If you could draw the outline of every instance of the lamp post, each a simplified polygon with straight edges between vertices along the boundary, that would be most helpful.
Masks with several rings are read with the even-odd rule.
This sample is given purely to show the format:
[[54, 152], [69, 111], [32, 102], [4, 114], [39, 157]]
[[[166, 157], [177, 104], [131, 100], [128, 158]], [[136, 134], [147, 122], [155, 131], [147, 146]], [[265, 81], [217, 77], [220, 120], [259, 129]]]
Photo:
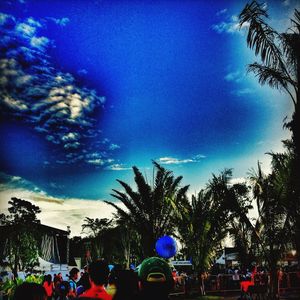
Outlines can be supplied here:
[[71, 226], [67, 226], [67, 233], [68, 231], [67, 238], [67, 244], [66, 255], [67, 265], [69, 265], [69, 255], [70, 245], [69, 236], [71, 232], [70, 227]]

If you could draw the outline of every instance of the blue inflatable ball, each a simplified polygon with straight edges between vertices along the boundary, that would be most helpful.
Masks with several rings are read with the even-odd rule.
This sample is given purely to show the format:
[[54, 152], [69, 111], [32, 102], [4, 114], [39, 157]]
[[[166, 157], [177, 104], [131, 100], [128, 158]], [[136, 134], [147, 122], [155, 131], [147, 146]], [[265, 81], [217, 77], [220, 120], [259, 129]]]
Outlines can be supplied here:
[[157, 240], [155, 247], [156, 251], [160, 257], [165, 258], [169, 258], [175, 256], [175, 255], [177, 251], [177, 246], [176, 242], [172, 237], [168, 236], [163, 236]]

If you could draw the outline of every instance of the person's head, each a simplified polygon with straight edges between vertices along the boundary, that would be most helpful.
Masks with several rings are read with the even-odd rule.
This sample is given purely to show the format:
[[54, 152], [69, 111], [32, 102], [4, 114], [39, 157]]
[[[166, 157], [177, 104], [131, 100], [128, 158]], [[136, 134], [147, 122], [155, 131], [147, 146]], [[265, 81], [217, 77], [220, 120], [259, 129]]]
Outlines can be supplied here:
[[63, 281], [59, 283], [57, 289], [58, 296], [60, 296], [62, 298], [66, 297], [68, 294], [70, 290], [70, 286], [69, 282], [65, 281]]
[[118, 299], [126, 300], [130, 300], [135, 299], [137, 294], [138, 294], [138, 282], [137, 273], [133, 272], [130, 270], [112, 270], [110, 276], [111, 274], [113, 278], [110, 283], [114, 284], [116, 289], [116, 292], [113, 298], [115, 300], [120, 300]]
[[24, 300], [22, 299], [31, 300], [45, 300], [47, 299], [47, 295], [45, 290], [44, 287], [36, 283], [34, 283], [24, 282], [16, 288], [14, 295], [13, 300]]
[[103, 260], [99, 260], [91, 263], [88, 268], [88, 272], [91, 283], [92, 282], [96, 285], [102, 285], [106, 284], [108, 280], [109, 270], [108, 264]]
[[167, 296], [172, 289], [174, 285], [174, 280], [172, 275], [172, 271], [170, 267], [167, 262], [160, 258], [156, 257], [151, 257], [144, 260], [140, 266], [138, 271], [138, 275], [140, 284], [140, 288], [145, 294], [152, 295], [156, 295]]
[[52, 277], [51, 274], [47, 274], [47, 276], [46, 274], [44, 278], [45, 282], [46, 282], [50, 285], [52, 281]]
[[79, 269], [75, 267], [71, 269], [70, 272], [69, 278], [74, 279], [72, 280], [77, 280], [79, 276]]

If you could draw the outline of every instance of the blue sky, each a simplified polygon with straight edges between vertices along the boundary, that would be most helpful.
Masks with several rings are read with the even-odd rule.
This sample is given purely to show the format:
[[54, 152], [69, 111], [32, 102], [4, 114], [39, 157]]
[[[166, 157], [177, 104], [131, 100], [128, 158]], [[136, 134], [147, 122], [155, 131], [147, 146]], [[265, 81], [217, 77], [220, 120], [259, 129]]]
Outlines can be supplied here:
[[[155, 160], [178, 175], [184, 175], [183, 183], [191, 185], [189, 193], [197, 192], [210, 178], [212, 173], [217, 173], [226, 168], [232, 168], [235, 179], [245, 177], [249, 169], [255, 166], [259, 159], [267, 171], [269, 162], [265, 152], [272, 151], [281, 151], [281, 139], [288, 137], [288, 132], [282, 130], [282, 120], [291, 113], [291, 102], [285, 95], [259, 85], [254, 77], [246, 72], [246, 65], [256, 60], [253, 54], [246, 46], [245, 30], [238, 30], [237, 17], [247, 1], [191, 1], [24, 1], [2, 1], [0, 5], [1, 55], [1, 116], [0, 139], [2, 146], [0, 151], [1, 177], [1, 199], [21, 192], [38, 194], [39, 199], [69, 199], [88, 200], [111, 199], [110, 193], [112, 188], [119, 188], [116, 178], [132, 183], [132, 172], [130, 168], [135, 165], [151, 178], [152, 171], [151, 161]], [[266, 1], [272, 24], [279, 30], [285, 30], [297, 1]]]

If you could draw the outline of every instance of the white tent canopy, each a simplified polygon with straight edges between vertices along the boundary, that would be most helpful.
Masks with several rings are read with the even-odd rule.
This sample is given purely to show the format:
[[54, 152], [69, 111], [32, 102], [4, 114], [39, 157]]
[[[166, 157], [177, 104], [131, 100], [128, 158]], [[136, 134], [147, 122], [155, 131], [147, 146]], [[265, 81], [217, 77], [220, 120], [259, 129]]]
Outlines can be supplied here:
[[38, 257], [39, 266], [37, 266], [33, 269], [44, 271], [49, 271], [51, 270], [51, 266], [54, 264], [45, 260], [40, 257]]
[[225, 258], [226, 260], [225, 250], [223, 250], [223, 252], [221, 256], [216, 260], [216, 263], [223, 265], [225, 265]]

